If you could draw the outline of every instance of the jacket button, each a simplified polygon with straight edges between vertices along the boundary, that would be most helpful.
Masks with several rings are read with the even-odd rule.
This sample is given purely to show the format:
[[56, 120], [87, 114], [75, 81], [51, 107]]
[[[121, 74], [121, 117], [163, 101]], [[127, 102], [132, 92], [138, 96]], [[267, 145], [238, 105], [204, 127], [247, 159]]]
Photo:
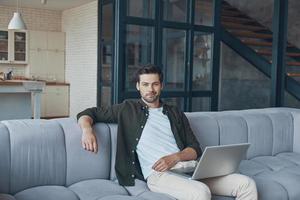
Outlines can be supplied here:
[[130, 176], [133, 178], [136, 176], [133, 174]]
[[133, 150], [130, 152], [134, 153], [136, 151]]
[[142, 124], [141, 128], [143, 129], [144, 127]]
[[138, 139], [140, 138], [136, 138], [136, 141], [140, 140]]
[[135, 163], [136, 162], [132, 162], [133, 166]]

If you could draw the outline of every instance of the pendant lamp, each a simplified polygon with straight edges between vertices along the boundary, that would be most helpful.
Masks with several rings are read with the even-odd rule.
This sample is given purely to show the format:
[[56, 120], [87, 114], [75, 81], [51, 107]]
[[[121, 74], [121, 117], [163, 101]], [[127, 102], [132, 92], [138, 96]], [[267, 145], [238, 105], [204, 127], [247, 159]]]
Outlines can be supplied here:
[[19, 0], [17, 0], [17, 12], [14, 12], [14, 14], [12, 18], [9, 23], [8, 28], [9, 29], [18, 30], [22, 30], [26, 29], [26, 26], [23, 19], [22, 18], [21, 13], [19, 11]]

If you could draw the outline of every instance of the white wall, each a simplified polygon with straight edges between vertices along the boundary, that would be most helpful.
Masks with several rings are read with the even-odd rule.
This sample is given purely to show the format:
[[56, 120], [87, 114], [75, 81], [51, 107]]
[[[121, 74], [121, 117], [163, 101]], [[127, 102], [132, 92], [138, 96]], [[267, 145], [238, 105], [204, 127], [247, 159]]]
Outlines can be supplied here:
[[97, 1], [96, 1], [74, 8], [63, 11], [62, 16], [62, 31], [66, 33], [66, 82], [70, 83], [70, 116], [76, 116], [77, 113], [88, 107], [96, 106], [96, 102], [97, 70]]

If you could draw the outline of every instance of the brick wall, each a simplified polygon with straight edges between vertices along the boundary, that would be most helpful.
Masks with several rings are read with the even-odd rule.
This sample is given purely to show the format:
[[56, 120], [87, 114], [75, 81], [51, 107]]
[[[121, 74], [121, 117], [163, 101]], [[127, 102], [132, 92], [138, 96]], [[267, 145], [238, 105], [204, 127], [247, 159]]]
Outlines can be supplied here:
[[[29, 8], [25, 8], [21, 7], [20, 11], [25, 22], [28, 30], [52, 31], [61, 31], [61, 11], [48, 10], [40, 9]], [[0, 6], [0, 28], [7, 28], [9, 22], [12, 17], [14, 12], [16, 11], [16, 7], [2, 6]]]
[[97, 72], [97, 1], [96, 1], [74, 8], [63, 11], [62, 16], [62, 31], [66, 33], [66, 82], [70, 82], [70, 116], [74, 116], [79, 112], [88, 107], [96, 106], [96, 98], [97, 90], [96, 92]]

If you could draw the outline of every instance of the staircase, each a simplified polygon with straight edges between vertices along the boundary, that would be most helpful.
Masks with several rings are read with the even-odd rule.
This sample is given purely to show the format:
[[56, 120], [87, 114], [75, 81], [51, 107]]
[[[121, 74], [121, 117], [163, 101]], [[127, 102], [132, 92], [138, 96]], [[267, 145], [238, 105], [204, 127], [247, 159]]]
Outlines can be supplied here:
[[[223, 0], [222, 7], [221, 22], [222, 26], [221, 31], [221, 38], [223, 42], [237, 52], [241, 56], [257, 68], [267, 76], [271, 77], [272, 49], [272, 32], [267, 28], [229, 4]], [[285, 87], [287, 91], [300, 101], [300, 50], [288, 42], [287, 46], [286, 57], [286, 82]]]

